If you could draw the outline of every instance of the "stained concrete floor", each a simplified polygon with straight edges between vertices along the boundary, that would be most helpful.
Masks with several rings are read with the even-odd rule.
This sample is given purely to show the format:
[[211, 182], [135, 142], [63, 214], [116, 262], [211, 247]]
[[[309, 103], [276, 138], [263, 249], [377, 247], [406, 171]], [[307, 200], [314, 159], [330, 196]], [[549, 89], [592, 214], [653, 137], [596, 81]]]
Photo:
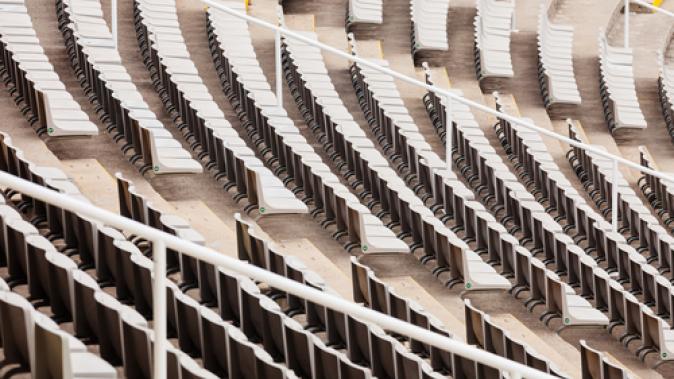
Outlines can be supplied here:
[[[96, 137], [84, 139], [39, 139], [27, 125], [8, 96], [0, 96], [0, 109], [5, 120], [2, 130], [8, 132], [29, 158], [44, 164], [66, 166], [74, 161], [95, 160], [108, 175], [118, 171], [138, 183], [148, 183], [147, 192], [172, 204], [187, 201], [200, 201], [219, 218], [221, 223], [232, 228], [232, 215], [242, 209], [207, 174], [142, 177], [125, 159], [110, 137], [104, 133]], [[476, 305], [494, 317], [508, 315], [522, 324], [513, 326], [543, 353], [558, 354], [553, 360], [562, 363], [574, 376], [578, 356], [573, 347], [580, 338], [588, 339], [592, 346], [609, 352], [642, 377], [657, 376], [602, 330], [569, 330], [562, 332], [561, 338], [525, 310], [519, 301], [503, 293], [469, 294]], [[586, 101], [577, 115], [594, 143], [607, 142], [607, 134], [596, 94], [596, 33], [588, 25], [603, 25], [609, 20], [605, 13], [613, 10], [616, 1], [564, 0], [562, 12], [575, 15], [569, 18], [577, 27], [576, 42], [574, 53], [581, 94]], [[314, 254], [328, 259], [314, 264], [330, 267], [336, 278], [350, 277], [348, 254], [308, 216], [276, 216], [257, 220], [259, 225], [275, 240], [291, 245], [299, 236], [310, 243], [296, 245], [293, 250], [309, 262]], [[480, 102], [489, 103], [475, 82], [472, 64], [472, 1], [460, 0], [450, 4], [449, 20], [451, 59], [427, 57], [432, 64], [446, 66], [453, 87], [462, 89], [467, 97]], [[520, 32], [512, 38], [517, 81], [505, 91], [512, 92], [523, 116], [530, 117], [538, 124], [558, 126], [557, 122], [546, 119], [531, 67], [535, 67], [535, 52], [531, 51], [532, 32], [530, 20], [538, 2], [519, 0], [518, 7], [524, 16], [518, 16]], [[458, 292], [447, 290], [413, 258], [367, 257], [383, 279], [400, 286], [413, 282], [430, 295], [421, 304], [438, 312], [447, 311], [448, 317], [439, 316], [446, 322], [454, 320], [462, 324], [463, 313]], [[422, 78], [410, 55], [408, 0], [389, 0], [385, 8], [385, 24], [380, 27], [357, 29], [356, 36], [358, 40], [381, 39], [385, 57], [396, 70]], [[240, 126], [218, 84], [206, 43], [204, 7], [196, 1], [178, 0], [179, 20], [193, 60], [215, 100], [236, 128]], [[102, 127], [72, 73], [61, 37], [57, 32], [54, 8], [39, 0], [26, 0], [40, 40], [61, 79], [92, 120]], [[132, 26], [131, 2], [121, 2], [119, 11], [120, 29], [120, 51], [125, 65], [150, 107], [178, 140], [183, 140], [166, 115], [142, 64]], [[315, 14], [316, 28], [321, 40], [346, 48], [343, 23], [346, 1], [284, 1], [286, 13]], [[444, 150], [433, 131], [420, 99], [423, 94], [419, 89], [398, 84], [406, 104], [421, 130], [438, 154], [444, 156]], [[345, 103], [360, 124], [365, 125], [348, 76], [346, 61], [327, 58], [330, 74]], [[663, 144], [659, 134], [648, 138], [641, 134], [615, 138], [619, 151], [628, 157], [642, 139], [656, 155], [656, 160], [662, 168], [668, 167], [672, 146]], [[639, 99], [647, 108], [650, 132], [656, 128], [664, 129], [664, 123], [654, 117], [654, 77], [651, 70], [641, 75], [649, 66], [637, 61]], [[256, 30], [255, 43], [269, 81], [273, 84], [272, 38]], [[251, 14], [270, 18], [272, 1], [256, 0], [251, 8]], [[286, 89], [286, 109], [301, 128], [305, 127]], [[632, 40], [647, 40], [645, 27], [651, 20], [641, 21], [634, 17], [644, 31]], [[232, 254], [216, 236], [210, 242], [228, 254]], [[478, 121], [488, 131], [490, 119], [478, 115]], [[659, 371], [666, 377], [672, 374], [664, 365]], [[340, 289], [348, 298], [348, 284], [343, 283]], [[463, 325], [451, 325], [460, 337]], [[305, 251], [311, 245], [321, 247], [313, 253]], [[320, 151], [320, 146], [305, 132], [309, 141]], [[88, 188], [82, 192], [94, 194], [100, 189]], [[647, 52], [651, 44], [637, 46]], [[114, 199], [104, 198], [102, 202], [114, 204]], [[191, 209], [180, 208], [188, 217]], [[103, 6], [106, 12], [110, 4], [105, 0]]]

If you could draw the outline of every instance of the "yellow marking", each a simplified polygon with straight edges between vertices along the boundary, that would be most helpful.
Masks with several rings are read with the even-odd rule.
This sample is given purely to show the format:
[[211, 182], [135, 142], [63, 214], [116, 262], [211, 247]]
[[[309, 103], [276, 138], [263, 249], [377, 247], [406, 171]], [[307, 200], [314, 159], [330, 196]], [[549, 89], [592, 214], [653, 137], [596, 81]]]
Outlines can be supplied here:
[[653, 6], [658, 7], [662, 4], [664, 0], [654, 0], [652, 4]]

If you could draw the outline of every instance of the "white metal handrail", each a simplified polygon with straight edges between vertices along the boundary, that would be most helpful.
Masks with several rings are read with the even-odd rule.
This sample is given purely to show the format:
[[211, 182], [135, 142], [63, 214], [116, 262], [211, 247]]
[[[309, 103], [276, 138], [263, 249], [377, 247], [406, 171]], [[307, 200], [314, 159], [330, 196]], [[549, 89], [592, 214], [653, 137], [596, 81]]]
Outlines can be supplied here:
[[153, 297], [154, 331], [154, 378], [162, 379], [166, 377], [166, 276], [165, 256], [167, 247], [202, 261], [266, 283], [270, 286], [306, 299], [312, 302], [353, 316], [368, 322], [376, 324], [386, 330], [408, 336], [421, 342], [470, 359], [510, 374], [510, 378], [530, 378], [553, 379], [553, 376], [475, 347], [364, 307], [336, 296], [326, 293], [223, 254], [214, 250], [177, 237], [146, 225], [41, 186], [4, 172], [0, 172], [0, 185], [94, 220], [141, 237], [152, 242], [154, 267]]

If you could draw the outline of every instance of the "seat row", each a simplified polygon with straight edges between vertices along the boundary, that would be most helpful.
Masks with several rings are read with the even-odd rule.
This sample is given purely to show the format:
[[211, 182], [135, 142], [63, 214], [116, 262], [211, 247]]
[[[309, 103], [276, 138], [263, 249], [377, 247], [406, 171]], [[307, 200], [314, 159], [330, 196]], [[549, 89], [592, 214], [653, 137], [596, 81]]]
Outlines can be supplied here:
[[599, 36], [600, 93], [606, 121], [610, 132], [614, 133], [620, 128], [633, 128], [642, 129], [647, 127], [646, 121], [644, 117], [637, 98], [633, 65], [633, 49], [627, 48], [610, 46], [605, 32], [600, 29]]
[[[567, 274], [567, 282], [573, 285], [579, 285], [583, 296], [594, 299], [594, 307], [601, 310], [608, 310], [610, 324], [608, 329], [609, 333], [618, 325], [624, 325], [625, 331], [619, 339], [626, 344], [635, 339], [641, 339], [643, 346], [651, 347], [652, 337], [670, 328], [662, 318], [671, 319], [671, 314], [668, 310], [671, 305], [671, 284], [633, 248], [627, 242], [621, 234], [612, 232], [610, 224], [602, 219], [594, 210], [585, 204], [583, 199], [574, 195], [575, 190], [568, 190], [560, 197], [565, 197], [568, 210], [558, 214], [557, 219], [564, 220], [566, 224], [562, 231], [568, 234], [571, 229], [575, 229], [577, 233], [567, 240], [577, 243], [584, 242], [584, 249], [574, 249], [579, 259], [571, 260], [572, 255], [567, 252], [568, 259], [561, 266], [557, 258], [553, 258], [559, 271]], [[546, 185], [533, 184], [536, 191], [552, 188], [549, 170], [557, 165], [552, 161], [538, 160], [541, 154], [532, 149], [532, 142], [540, 141], [540, 137], [501, 119], [497, 130], [506, 150], [529, 178], [541, 178]], [[652, 323], [655, 329], [642, 329], [640, 319], [658, 319]], [[599, 268], [593, 260], [583, 257], [594, 252], [596, 261], [606, 261], [606, 270]], [[657, 349], [664, 352], [668, 358], [666, 339], [661, 338], [662, 344], [658, 344]], [[615, 280], [608, 277], [607, 272], [617, 272]], [[627, 292], [619, 282], [631, 284]], [[579, 280], [585, 275], [589, 275], [585, 285]], [[497, 109], [502, 110], [504, 105], [497, 99]], [[654, 306], [659, 315], [656, 315], [647, 305]], [[589, 282], [594, 282], [594, 288], [589, 288]], [[559, 238], [565, 234], [557, 233], [555, 238]], [[548, 200], [544, 195], [538, 200]], [[641, 295], [641, 300], [637, 299], [634, 295]], [[637, 352], [645, 351], [645, 347]]]
[[[116, 336], [108, 331], [123, 329], [114, 322], [104, 326], [106, 319], [105, 312], [121, 313], [124, 307], [119, 301], [130, 301], [136, 305], [136, 309], [151, 316], [151, 300], [142, 303], [139, 288], [133, 284], [137, 274], [150, 280], [150, 274], [144, 276], [137, 268], [147, 269], [152, 267], [152, 262], [146, 258], [116, 230], [86, 220], [67, 211], [59, 216], [57, 207], [48, 204], [50, 222], [45, 224], [44, 233], [58, 245], [58, 249], [31, 224], [23, 220], [21, 215], [11, 206], [3, 204], [0, 208], [2, 231], [4, 237], [1, 252], [3, 266], [8, 267], [5, 279], [12, 288], [26, 283], [28, 295], [36, 304], [49, 305], [53, 319], [59, 322], [73, 322], [74, 337], [99, 343], [102, 358], [114, 365], [124, 365], [125, 375], [135, 376], [140, 364], [144, 368], [150, 367], [148, 361], [143, 361], [143, 357], [149, 359], [151, 354], [148, 345], [144, 355], [137, 355], [129, 346], [137, 347], [132, 337], [125, 337], [121, 332]], [[115, 377], [115, 370], [110, 371], [87, 355], [85, 362], [78, 362], [78, 368], [55, 364], [43, 369], [25, 360], [18, 362], [39, 375], [46, 375], [42, 370], [51, 370], [51, 374], [61, 378], [54, 370], [67, 369], [82, 370], [84, 377], [103, 375]], [[201, 370], [190, 358], [181, 354], [175, 361], [178, 368], [194, 374], [177, 376], [177, 378], [209, 377], [198, 374]], [[105, 294], [94, 279], [81, 269], [93, 269], [101, 285], [114, 286], [117, 299]], [[134, 310], [129, 317], [132, 323], [140, 323], [147, 329], [147, 321]], [[52, 219], [61, 219], [61, 225], [68, 233], [59, 234], [58, 230], [51, 229]], [[76, 353], [87, 350], [78, 348], [77, 340], [71, 337], [70, 342]], [[16, 346], [2, 345], [26, 350], [25, 339], [21, 339]], [[79, 264], [64, 254], [77, 255]], [[72, 243], [72, 237], [90, 243]], [[151, 293], [150, 283], [143, 289]], [[22, 204], [18, 201], [13, 201], [13, 205]], [[149, 370], [144, 377], [151, 377]], [[125, 346], [122, 338], [127, 338]], [[35, 213], [34, 209], [26, 215]]]
[[29, 301], [20, 295], [11, 291], [5, 282], [0, 278], [0, 316], [3, 321], [0, 333], [4, 357], [3, 365], [18, 364], [24, 369], [31, 371], [33, 378], [117, 378], [117, 372], [113, 367], [96, 355], [87, 351], [87, 347], [80, 341], [59, 328], [55, 322], [45, 315], [37, 311]]
[[37, 124], [36, 132], [40, 135], [56, 136], [86, 136], [98, 134], [98, 130], [66, 89], [54, 69], [40, 44], [23, 1], [2, 1], [0, 5], [0, 53], [2, 57], [2, 69], [0, 73], [5, 84], [10, 85], [10, 93], [14, 94], [16, 105], [23, 104], [20, 111], [29, 118], [30, 124]]
[[[610, 232], [610, 225], [599, 218], [590, 207], [583, 211], [577, 212], [573, 224], [577, 232], [573, 240], [586, 242], [585, 252], [596, 252], [596, 260], [608, 262], [606, 271], [596, 266], [595, 262], [584, 257], [585, 253], [581, 250], [576, 253], [577, 257], [574, 261], [570, 253], [562, 271], [567, 274], [567, 283], [579, 286], [581, 295], [594, 300], [594, 307], [607, 313], [609, 320], [608, 328], [609, 334], [618, 325], [624, 326], [623, 332], [620, 336], [620, 341], [626, 345], [637, 339], [641, 340], [641, 345], [636, 352], [643, 359], [649, 352], [657, 352], [662, 360], [669, 360], [673, 341], [669, 335], [670, 326], [664, 319], [671, 319], [671, 285], [666, 279], [627, 243], [622, 235]], [[618, 281], [631, 284], [628, 292]], [[609, 278], [608, 272], [616, 272], [616, 280]], [[653, 306], [657, 313], [653, 312], [647, 305]], [[635, 295], [641, 295], [640, 301]], [[511, 146], [516, 146], [511, 139]]]
[[[613, 162], [598, 155], [574, 148], [568, 154], [569, 161], [584, 185], [589, 194], [599, 207], [604, 206], [603, 214], [607, 216], [612, 210], [613, 185], [617, 186], [618, 219], [620, 224], [618, 233], [627, 233], [626, 243], [635, 243], [637, 252], [646, 254], [646, 260], [650, 262], [657, 261], [661, 270], [669, 270], [672, 266], [671, 258], [674, 245], [674, 239], [649, 210], [619, 171], [614, 179]], [[580, 137], [573, 125], [569, 125], [569, 137], [581, 141]]]
[[664, 54], [661, 51], [658, 58], [659, 70], [658, 82], [659, 98], [661, 104], [662, 114], [669, 134], [674, 142], [674, 73], [670, 67], [665, 62]]
[[514, 3], [510, 1], [484, 0], [476, 0], [477, 13], [474, 20], [474, 60], [477, 78], [482, 88], [487, 89], [493, 88], [490, 82], [496, 79], [503, 79], [512, 78], [514, 74], [512, 66], [510, 47], [511, 33], [514, 8]]
[[[647, 173], [643, 173], [637, 182], [637, 184], [645, 197], [649, 202], [652, 208], [663, 221], [666, 226], [669, 226], [673, 220], [674, 214], [674, 185], [668, 180], [664, 180]], [[639, 146], [640, 160], [640, 164], [645, 167], [654, 170], [660, 170], [645, 146]]]
[[[387, 335], [377, 327], [357, 320], [348, 315], [344, 316], [331, 309], [320, 307], [307, 301], [298, 302], [288, 295], [286, 312], [290, 315], [295, 314], [298, 307], [303, 307], [306, 314], [306, 331], [326, 331], [328, 345], [346, 349], [348, 358], [370, 368], [373, 376], [387, 378], [436, 378], [441, 374], [450, 374], [456, 377], [470, 377], [485, 367], [471, 360], [428, 346], [416, 341], [410, 341], [408, 352], [404, 344]], [[258, 236], [254, 228], [246, 221], [238, 221], [237, 226], [237, 235], [239, 239], [239, 256], [286, 277], [323, 290], [326, 288], [310, 278], [317, 277], [309, 271], [302, 270], [302, 264], [292, 257], [283, 256], [275, 252], [272, 244], [268, 244]], [[393, 307], [398, 307], [395, 313], [398, 318], [447, 336], [448, 334], [439, 323], [416, 304], [404, 298], [396, 297], [398, 301]], [[352, 266], [354, 270], [368, 270], [353, 259]], [[274, 289], [270, 289], [269, 293], [272, 297], [281, 295]], [[358, 289], [354, 288], [355, 301], [360, 301]], [[430, 365], [420, 358], [430, 357]], [[405, 336], [395, 336], [402, 341], [407, 341]], [[395, 311], [388, 311], [383, 308], [379, 310], [389, 314]], [[343, 319], [347, 324], [341, 325]]]
[[[440, 377], [433, 370], [444, 372], [454, 372], [452, 366], [444, 367], [440, 361], [430, 365], [420, 358], [428, 356], [429, 348], [418, 343], [410, 345], [411, 354], [404, 345], [383, 333], [380, 329], [347, 316], [347, 325], [340, 326], [333, 321], [344, 318], [340, 314], [335, 320], [334, 311], [275, 289], [270, 288], [267, 293], [271, 298], [286, 298], [286, 313], [291, 316], [301, 313], [305, 313], [305, 329], [312, 332], [326, 331], [327, 335], [327, 344], [336, 348], [346, 348], [347, 354], [353, 362], [370, 368], [375, 377], [397, 378]], [[296, 258], [278, 253], [273, 243], [264, 239], [250, 223], [237, 218], [237, 236], [239, 251], [239, 257], [257, 266], [333, 295], [339, 296], [323, 284], [319, 276], [308, 269]], [[442, 327], [436, 327], [437, 323], [429, 324], [427, 315], [421, 309], [419, 313], [411, 313], [415, 319], [415, 324], [446, 335]], [[445, 351], [436, 350], [433, 356], [439, 359], [449, 357]], [[359, 346], [360, 354], [354, 351], [353, 338]], [[400, 306], [407, 307], [408, 300], [400, 298]], [[457, 366], [456, 373], [471, 369]], [[344, 327], [354, 329], [351, 331], [343, 331]], [[404, 336], [395, 336], [404, 342]], [[369, 333], [369, 343], [364, 337]], [[410, 320], [406, 316], [405, 321]], [[346, 340], [343, 336], [349, 336]]]
[[[360, 263], [356, 257], [351, 257], [351, 274], [353, 294], [353, 298], [356, 303], [362, 303], [367, 307], [374, 310], [446, 336], [452, 337], [440, 320], [428, 312], [419, 304], [413, 300], [407, 299], [396, 293], [395, 289], [380, 280], [370, 268]], [[411, 340], [410, 344], [413, 351], [420, 354], [424, 349], [428, 356], [434, 356], [433, 351], [428, 351], [428, 347], [417, 341]], [[399, 338], [407, 339], [406, 335]]]
[[346, 28], [347, 30], [356, 25], [361, 24], [383, 24], [383, 0], [349, 0], [347, 4], [346, 21]]
[[[532, 191], [544, 191], [545, 196], [538, 195], [540, 200], [547, 201], [554, 198], [554, 207], [548, 207], [548, 211], [557, 211], [557, 218], [566, 222], [565, 230], [577, 229], [576, 239], [587, 240], [587, 251], [597, 251], [598, 259], [605, 260], [608, 255], [614, 264], [609, 269], [614, 271], [618, 269], [616, 263], [620, 260], [633, 263], [622, 264], [621, 280], [630, 282], [637, 293], [643, 288], [655, 289], [656, 283], [664, 284], [663, 289], [667, 290], [666, 281], [659, 280], [657, 270], [646, 264], [630, 246], [626, 245], [623, 236], [609, 234], [610, 226], [574, 195], [575, 191], [563, 176], [548, 172], [546, 167], [526, 156], [545, 146], [540, 144], [538, 149], [534, 149], [533, 143], [541, 137], [533, 134], [534, 140], [523, 144], [522, 136], [517, 135], [510, 124], [501, 119], [505, 133], [499, 132], [512, 161], [525, 169], [526, 177], [537, 178], [538, 182], [533, 181], [528, 185], [535, 185]], [[526, 229], [545, 233], [538, 237], [531, 237], [535, 242], [533, 252], [537, 254], [544, 252], [546, 262], [553, 263], [559, 272], [566, 273], [568, 285], [581, 286], [581, 295], [595, 300], [594, 307], [605, 311], [610, 304], [609, 320], [616, 325], [625, 324], [623, 316], [630, 310], [636, 310], [637, 316], [640, 309], [640, 302], [617, 282], [611, 279], [605, 271], [597, 266], [596, 262], [574, 243], [555, 222], [551, 224], [546, 213], [535, 212], [529, 216], [521, 218], [535, 223]], [[531, 292], [530, 303], [543, 303], [547, 302], [546, 281], [558, 281], [554, 275], [547, 275], [545, 265], [536, 259], [532, 259], [529, 251], [513, 239], [507, 244], [492, 244], [495, 248], [489, 250], [489, 262], [500, 263], [502, 274], [515, 276], [514, 295], [526, 289]], [[429, 92], [425, 101], [433, 120], [443, 128], [441, 115], [446, 113], [441, 99]], [[460, 132], [462, 124], [459, 117], [454, 126], [457, 156], [462, 160], [472, 158], [471, 154], [463, 151], [465, 137]], [[611, 293], [619, 298], [615, 301], [608, 303], [609, 289], [613, 289]], [[568, 293], [559, 282], [557, 294]], [[624, 253], [618, 258], [615, 246], [619, 246]], [[661, 296], [663, 309], [666, 305], [665, 296]], [[497, 97], [498, 110], [503, 107]], [[542, 223], [541, 216], [548, 219], [547, 223]], [[592, 315], [598, 322], [601, 315]], [[640, 285], [642, 277], [646, 286]], [[648, 291], [652, 296], [658, 291]], [[586, 314], [585, 310], [581, 310], [581, 315]], [[496, 186], [504, 186], [497, 181]], [[644, 310], [651, 311], [646, 306]]]
[[411, 38], [412, 40], [412, 55], [425, 51], [431, 51], [436, 50], [447, 51], [449, 47], [448, 45], [447, 20], [449, 5], [449, 0], [411, 0], [410, 7], [410, 12], [412, 24]]
[[583, 378], [594, 379], [629, 379], [634, 378], [625, 369], [610, 362], [604, 353], [590, 347], [585, 340], [580, 340], [581, 362], [581, 370]]
[[344, 168], [356, 179], [357, 186], [363, 186], [359, 196], [372, 196], [369, 205], [372, 209], [380, 209], [376, 216], [388, 218], [390, 227], [399, 227], [399, 237], [411, 237], [411, 247], [416, 248], [426, 248], [436, 244], [447, 256], [452, 255], [452, 273], [451, 285], [461, 282], [469, 289], [507, 288], [508, 284], [486, 265], [444, 226], [388, 165], [386, 159], [381, 155], [355, 122], [342, 103], [329, 78], [321, 56], [313, 47], [286, 39], [289, 61], [287, 77], [304, 114], [307, 122], [319, 136], [319, 140], [330, 147], [329, 153], [335, 158], [340, 158]]
[[550, 374], [559, 377], [566, 377], [566, 375], [560, 373], [559, 369], [544, 357], [540, 355], [524, 342], [517, 339], [510, 335], [510, 333], [492, 322], [489, 316], [474, 306], [469, 299], [464, 300], [466, 332], [466, 339], [468, 344], [475, 345], [487, 351]]
[[[425, 313], [419, 305], [411, 301], [404, 302], [395, 292], [393, 288], [387, 285], [377, 278], [373, 271], [359, 263], [356, 258], [352, 256], [352, 275], [354, 298], [355, 302], [361, 302], [375, 310], [435, 331], [446, 333], [438, 321], [431, 315]], [[524, 344], [511, 338], [507, 332], [491, 324], [488, 317], [481, 312], [471, 306], [469, 300], [465, 300], [466, 304], [466, 317], [467, 343], [481, 348], [504, 357], [549, 373], [560, 376], [559, 371], [549, 362]], [[478, 363], [476, 367], [485, 375], [498, 375], [493, 369]], [[412, 340], [411, 347], [413, 351], [417, 349], [421, 351], [425, 348], [422, 344]], [[426, 354], [431, 357], [431, 362], [435, 361], [437, 352], [432, 348]]]
[[175, 119], [179, 117], [180, 127], [190, 140], [192, 149], [200, 148], [199, 158], [207, 158], [207, 167], [217, 170], [216, 177], [227, 179], [225, 188], [236, 186], [237, 192], [236, 199], [247, 198], [250, 205], [245, 210], [256, 209], [262, 214], [293, 213], [306, 213], [307, 207], [292, 194], [255, 155], [227, 120], [202, 81], [186, 47], [178, 22], [175, 2], [157, 3], [152, 1], [134, 0], [136, 33], [144, 62], [150, 73], [153, 82], [168, 111]]
[[[63, 255], [49, 252], [49, 245], [36, 243], [31, 240], [34, 236], [23, 237], [27, 245], [25, 252], [29, 255], [27, 272], [47, 273], [40, 275], [29, 275], [29, 289], [33, 299], [45, 299], [51, 306], [54, 317], [64, 321], [71, 321], [77, 337], [98, 342], [102, 357], [112, 364], [124, 366], [125, 376], [150, 378], [152, 373], [151, 349], [152, 337], [146, 319], [152, 319], [152, 262], [132, 243], [125, 240], [123, 235], [113, 229], [100, 226], [96, 245], [99, 249], [95, 264], [96, 280], [84, 272], [78, 270], [74, 262]], [[231, 377], [274, 378], [295, 378], [286, 369], [280, 366], [261, 348], [250, 342], [241, 332], [228, 330], [229, 326], [215, 313], [181, 291], [192, 288], [185, 285], [192, 279], [184, 276], [179, 289], [171, 280], [167, 284], [167, 302], [168, 336], [177, 338], [181, 352], [179, 358], [181, 378], [216, 377], [201, 368], [187, 357], [185, 353], [202, 357], [208, 369], [221, 375], [228, 372]], [[235, 297], [232, 304], [224, 299], [237, 289], [238, 279], [217, 270], [212, 266], [199, 261], [199, 279], [194, 286], [199, 288], [202, 302], [208, 299], [204, 294], [212, 296], [224, 317], [241, 325], [239, 302]], [[222, 336], [222, 339], [208, 340], [201, 334], [203, 318], [213, 324], [210, 330], [205, 330], [206, 335]], [[101, 287], [114, 287], [115, 298], [103, 292]], [[47, 262], [47, 267], [40, 262], [40, 247]], [[62, 258], [52, 263], [54, 254]], [[15, 255], [22, 255], [21, 249], [15, 249]], [[133, 310], [120, 303], [133, 304]], [[77, 251], [80, 261], [85, 252]], [[215, 352], [207, 358], [204, 352]], [[48, 283], [40, 280], [46, 277], [50, 278]], [[214, 348], [224, 344], [227, 349]], [[19, 240], [13, 246], [21, 247]], [[256, 291], [256, 285], [248, 281]], [[16, 234], [6, 233], [11, 238]], [[186, 370], [192, 374], [186, 376]]]
[[[359, 248], [366, 253], [387, 252], [408, 252], [408, 247], [380, 223], [338, 179], [307, 142], [283, 108], [278, 108], [276, 97], [271, 91], [254, 52], [247, 23], [214, 9], [209, 9], [209, 39], [214, 61], [226, 93], [237, 110], [247, 129], [248, 135], [268, 163], [276, 165], [275, 174], [285, 174], [284, 183], [295, 182], [295, 193], [303, 192], [305, 201], [313, 204], [312, 215], [324, 214], [325, 220], [321, 223], [325, 227], [335, 225], [334, 237], [348, 236], [346, 249]], [[227, 36], [233, 33], [240, 37], [235, 41]]]
[[130, 158], [132, 163], [142, 162], [141, 172], [151, 171], [157, 174], [182, 173], [198, 173], [202, 171], [202, 167], [165, 128], [148, 106], [132, 81], [122, 62], [104, 18], [100, 2], [96, 0], [58, 0], [56, 6], [59, 27], [64, 39], [69, 57], [77, 78], [91, 100], [96, 101], [97, 111], [102, 120], [108, 124], [107, 130], [113, 134], [115, 141], [123, 140], [122, 152], [134, 151]]
[[[575, 270], [584, 252], [573, 245], [573, 241], [562, 234], [556, 233], [555, 222], [531, 196], [525, 187], [521, 185], [489, 144], [467, 107], [458, 104], [453, 106], [454, 134], [453, 139], [457, 158], [455, 162], [465, 177], [489, 207], [489, 213], [484, 207], [479, 216], [486, 220], [474, 227], [478, 232], [476, 236], [477, 251], [487, 254], [488, 263], [501, 265], [501, 274], [507, 276], [515, 276], [516, 293], [526, 290], [532, 292], [532, 299], [544, 304], [548, 298], [548, 315], [560, 317], [570, 325], [579, 324], [603, 324], [606, 317], [591, 309], [591, 304], [576, 295], [565, 285], [537, 259], [533, 258], [531, 253], [539, 254], [543, 252], [548, 262], [555, 262], [560, 268], [569, 267]], [[444, 137], [446, 118], [444, 99], [440, 99], [432, 92], [423, 98], [437, 131]], [[426, 67], [427, 83], [433, 84], [430, 72]], [[498, 222], [491, 214], [501, 214]], [[504, 227], [509, 223], [515, 224], [508, 230]], [[555, 290], [549, 294], [545, 293], [548, 287]], [[536, 271], [539, 275], [534, 276], [539, 280], [530, 280]], [[523, 245], [533, 245], [531, 252]], [[597, 264], [590, 258], [591, 268]], [[580, 256], [570, 253], [580, 250]], [[546, 286], [546, 279], [552, 285]], [[516, 232], [520, 238], [513, 237]]]
[[551, 12], [554, 12], [553, 2], [557, 0], [546, 0], [541, 3], [539, 15], [538, 30], [538, 77], [544, 104], [548, 109], [560, 105], [580, 105], [581, 99], [575, 77], [573, 65], [573, 40], [574, 30], [572, 26], [556, 24], [550, 20]]

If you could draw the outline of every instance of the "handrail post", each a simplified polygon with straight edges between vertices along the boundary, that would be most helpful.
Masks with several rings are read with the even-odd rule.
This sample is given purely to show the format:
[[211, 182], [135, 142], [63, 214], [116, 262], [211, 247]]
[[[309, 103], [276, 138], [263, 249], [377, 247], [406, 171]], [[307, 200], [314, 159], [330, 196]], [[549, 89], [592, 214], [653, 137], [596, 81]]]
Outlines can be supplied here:
[[511, 32], [518, 32], [518, 30], [516, 26], [516, 0], [512, 0], [513, 7], [513, 11], [511, 17]]
[[446, 96], [446, 116], [445, 133], [446, 155], [446, 162], [448, 173], [451, 177], [452, 171], [452, 165], [453, 161], [452, 156], [452, 143], [453, 145], [452, 134], [453, 130], [452, 99], [451, 97]]
[[166, 246], [163, 240], [157, 240], [152, 242], [154, 269], [153, 293], [154, 349], [153, 353], [154, 361], [153, 379], [163, 379], [167, 377], [167, 367], [166, 354], [167, 342], [166, 333], [167, 327], [166, 314], [167, 310], [166, 305], [166, 287], [165, 283], [166, 277]]
[[275, 34], [275, 87], [277, 102], [277, 107], [283, 107], [283, 96], [282, 75], [281, 52], [281, 34], [278, 29]]
[[629, 48], [629, 16], [630, 0], [624, 0], [624, 48]]
[[618, 228], [618, 176], [619, 174], [618, 161], [614, 159], [613, 161], [612, 176], [612, 199], [611, 210], [612, 228], [613, 232], [617, 232]]
[[117, 13], [118, 11], [117, 0], [111, 0], [111, 19], [112, 35], [114, 48], [117, 49], [118, 47], [118, 23], [117, 19], [118, 17]]

